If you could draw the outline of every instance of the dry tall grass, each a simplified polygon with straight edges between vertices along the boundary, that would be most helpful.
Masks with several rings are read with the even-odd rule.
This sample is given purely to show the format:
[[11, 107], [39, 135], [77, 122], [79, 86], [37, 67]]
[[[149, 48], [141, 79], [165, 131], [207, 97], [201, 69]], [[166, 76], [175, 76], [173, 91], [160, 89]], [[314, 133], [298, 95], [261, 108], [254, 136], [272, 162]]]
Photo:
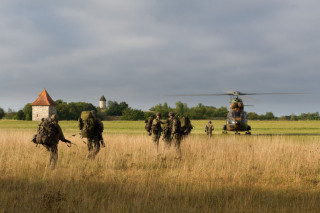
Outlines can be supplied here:
[[[0, 129], [0, 212], [320, 212], [320, 168], [319, 164], [320, 156], [320, 148], [319, 137], [315, 136], [292, 137], [286, 136], [252, 136], [216, 135], [209, 141], [202, 135], [191, 136], [181, 143], [183, 156], [181, 160], [175, 160], [173, 150], [156, 156], [150, 136], [136, 134], [105, 134], [106, 148], [102, 149], [95, 161], [86, 160], [87, 151], [86, 146], [79, 138], [72, 138], [77, 145], [69, 148], [63, 143], [59, 143], [59, 158], [57, 168], [53, 171], [47, 166], [49, 154], [43, 147], [36, 147], [30, 140], [34, 132], [29, 130], [20, 130]], [[71, 138], [71, 134], [67, 133], [65, 138]]]

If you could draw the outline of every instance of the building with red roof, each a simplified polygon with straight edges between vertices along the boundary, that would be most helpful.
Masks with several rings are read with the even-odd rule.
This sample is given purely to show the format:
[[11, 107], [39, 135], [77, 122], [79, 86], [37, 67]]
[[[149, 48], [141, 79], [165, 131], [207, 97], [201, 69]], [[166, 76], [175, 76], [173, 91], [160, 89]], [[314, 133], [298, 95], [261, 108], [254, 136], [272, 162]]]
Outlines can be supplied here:
[[57, 103], [54, 101], [53, 100], [45, 89], [42, 89], [44, 90], [40, 93], [39, 94], [38, 98], [32, 103], [30, 104], [32, 107], [32, 120], [35, 121], [39, 121], [43, 118], [47, 118], [54, 114], [58, 113], [56, 109]]

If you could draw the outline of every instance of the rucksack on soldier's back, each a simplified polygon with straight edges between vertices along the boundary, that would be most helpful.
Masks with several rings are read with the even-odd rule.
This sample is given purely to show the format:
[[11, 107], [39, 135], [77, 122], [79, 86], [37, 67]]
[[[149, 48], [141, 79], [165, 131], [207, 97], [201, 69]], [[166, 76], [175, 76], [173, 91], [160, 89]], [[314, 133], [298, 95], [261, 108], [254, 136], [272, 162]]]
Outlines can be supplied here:
[[50, 146], [51, 145], [57, 145], [55, 144], [59, 141], [53, 140], [56, 136], [58, 134], [59, 134], [58, 130], [53, 121], [51, 118], [43, 118], [39, 125], [37, 132], [33, 141], [34, 142], [37, 144], [41, 144]]
[[78, 121], [79, 121], [79, 128], [81, 131], [81, 136], [84, 138], [92, 137], [94, 136], [95, 126], [96, 121], [94, 117], [91, 112], [92, 111], [82, 111], [81, 115]]
[[146, 125], [145, 126], [146, 131], [149, 132], [151, 131], [152, 123], [152, 122], [154, 118], [154, 117], [151, 116], [149, 117], [145, 120]]
[[189, 133], [190, 133], [193, 128], [193, 127], [189, 118], [190, 117], [184, 116], [183, 116], [179, 117], [179, 119], [181, 124], [181, 128], [183, 132], [188, 134]]

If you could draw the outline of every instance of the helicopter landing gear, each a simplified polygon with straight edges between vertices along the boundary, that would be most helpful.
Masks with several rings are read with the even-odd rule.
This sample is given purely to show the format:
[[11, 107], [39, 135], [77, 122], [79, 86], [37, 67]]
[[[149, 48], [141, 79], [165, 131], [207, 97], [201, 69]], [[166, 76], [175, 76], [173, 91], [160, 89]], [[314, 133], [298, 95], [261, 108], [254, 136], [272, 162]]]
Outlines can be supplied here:
[[247, 135], [251, 135], [251, 132], [247, 131], [249, 132], [244, 133]]
[[237, 131], [236, 130], [235, 135], [239, 135], [241, 134]]
[[227, 131], [223, 131], [222, 134], [227, 134], [228, 132]]

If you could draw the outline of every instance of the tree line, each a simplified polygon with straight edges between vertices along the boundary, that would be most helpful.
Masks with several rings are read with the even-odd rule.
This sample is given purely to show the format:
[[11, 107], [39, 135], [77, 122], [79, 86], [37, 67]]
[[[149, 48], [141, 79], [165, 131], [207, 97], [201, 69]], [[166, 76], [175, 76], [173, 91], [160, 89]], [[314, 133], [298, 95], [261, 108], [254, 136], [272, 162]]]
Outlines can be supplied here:
[[[106, 120], [110, 117], [116, 117], [116, 119], [125, 120], [143, 120], [150, 116], [154, 116], [155, 112], [160, 112], [163, 119], [168, 119], [168, 113], [172, 111], [178, 114], [187, 116], [191, 119], [197, 120], [210, 119], [225, 119], [228, 113], [228, 109], [224, 107], [217, 108], [213, 106], [206, 106], [201, 103], [194, 107], [188, 107], [186, 103], [176, 102], [175, 107], [170, 107], [166, 102], [162, 104], [158, 104], [152, 107], [147, 112], [137, 109], [131, 108], [126, 102], [108, 101], [107, 104], [106, 109], [101, 109], [90, 103], [82, 102], [73, 102], [67, 103], [60, 99], [56, 101], [57, 105], [57, 113], [60, 120], [76, 120], [79, 118], [82, 111], [93, 110], [97, 112], [97, 116], [102, 120]], [[298, 115], [293, 114], [285, 116], [276, 117], [272, 112], [267, 112], [264, 114], [258, 114], [254, 112], [247, 113], [248, 120], [320, 120], [319, 112], [311, 113], [302, 113]], [[27, 103], [23, 108], [17, 112], [9, 108], [7, 112], [0, 108], [0, 119], [27, 120], [32, 120], [32, 107]]]

